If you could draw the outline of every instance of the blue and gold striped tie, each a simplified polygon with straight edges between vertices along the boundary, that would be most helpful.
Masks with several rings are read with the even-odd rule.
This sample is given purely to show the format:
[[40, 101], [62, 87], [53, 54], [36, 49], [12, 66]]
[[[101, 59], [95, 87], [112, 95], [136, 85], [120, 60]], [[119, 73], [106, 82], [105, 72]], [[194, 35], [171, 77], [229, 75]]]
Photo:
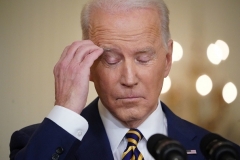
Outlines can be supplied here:
[[144, 157], [143, 156], [140, 152], [137, 147], [138, 142], [143, 138], [143, 136], [139, 130], [135, 129], [130, 129], [125, 136], [127, 138], [128, 142], [127, 146], [123, 154], [122, 159], [123, 160], [144, 160]]

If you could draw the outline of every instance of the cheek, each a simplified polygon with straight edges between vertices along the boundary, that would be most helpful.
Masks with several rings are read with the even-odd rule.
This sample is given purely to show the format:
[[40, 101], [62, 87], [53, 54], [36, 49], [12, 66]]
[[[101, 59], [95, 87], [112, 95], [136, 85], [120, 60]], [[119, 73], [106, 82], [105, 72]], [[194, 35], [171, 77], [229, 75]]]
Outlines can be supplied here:
[[164, 64], [163, 66], [160, 62], [159, 64], [152, 66], [151, 69], [147, 70], [144, 73], [146, 74], [142, 74], [142, 77], [145, 84], [144, 85], [149, 88], [148, 89], [151, 93], [154, 92], [154, 93], [156, 92], [160, 92], [161, 90], [164, 77], [165, 73]]
[[94, 83], [98, 85], [98, 88], [102, 88], [100, 89], [104, 92], [109, 92], [114, 89], [118, 81], [119, 74], [117, 73], [120, 73], [116, 71], [105, 67], [103, 65], [99, 65], [96, 69], [95, 75], [96, 79], [95, 79]]

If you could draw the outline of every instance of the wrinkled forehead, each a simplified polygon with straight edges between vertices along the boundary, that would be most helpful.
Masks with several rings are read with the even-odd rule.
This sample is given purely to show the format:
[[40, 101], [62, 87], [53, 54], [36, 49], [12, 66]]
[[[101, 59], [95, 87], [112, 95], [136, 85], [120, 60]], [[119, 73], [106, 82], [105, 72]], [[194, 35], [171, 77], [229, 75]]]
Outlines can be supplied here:
[[93, 40], [102, 36], [111, 36], [111, 38], [114, 38], [114, 36], [119, 36], [123, 38], [129, 38], [133, 37], [136, 38], [136, 36], [143, 36], [147, 38], [153, 37], [152, 38], [161, 36], [160, 21], [159, 15], [156, 10], [157, 9], [151, 8], [136, 8], [134, 9], [123, 12], [119, 11], [120, 12], [114, 12], [114, 13], [98, 9], [93, 12], [92, 13], [90, 17], [89, 33], [89, 37], [92, 41]]

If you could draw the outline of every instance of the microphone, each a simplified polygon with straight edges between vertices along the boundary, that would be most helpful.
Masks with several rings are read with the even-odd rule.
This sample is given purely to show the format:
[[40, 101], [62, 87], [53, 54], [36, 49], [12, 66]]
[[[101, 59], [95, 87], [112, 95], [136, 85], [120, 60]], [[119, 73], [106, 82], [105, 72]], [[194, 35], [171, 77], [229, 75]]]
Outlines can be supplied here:
[[222, 137], [218, 135], [213, 133], [209, 133], [203, 137], [200, 143], [200, 148], [202, 152], [206, 159], [211, 160], [239, 160], [239, 157], [238, 152], [232, 143]]
[[149, 152], [155, 159], [156, 160], [186, 160], [187, 154], [186, 156], [186, 151], [179, 142], [175, 141], [168, 137], [164, 135], [160, 134], [156, 134], [152, 136], [151, 136], [147, 142], [147, 148]]

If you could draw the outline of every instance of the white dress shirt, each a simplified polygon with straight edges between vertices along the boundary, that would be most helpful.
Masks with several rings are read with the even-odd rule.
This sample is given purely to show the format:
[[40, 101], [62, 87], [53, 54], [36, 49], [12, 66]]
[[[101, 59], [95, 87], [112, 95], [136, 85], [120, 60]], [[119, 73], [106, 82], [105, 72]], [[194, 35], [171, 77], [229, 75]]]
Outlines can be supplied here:
[[81, 116], [75, 112], [64, 107], [56, 105], [51, 111], [47, 117], [69, 133], [81, 141], [88, 129], [88, 122]]
[[[99, 99], [98, 104], [98, 105], [100, 116], [103, 122], [110, 144], [114, 158], [114, 160], [121, 160], [122, 155], [128, 143], [126, 138], [125, 137], [126, 133], [130, 130], [127, 128], [114, 117], [103, 105]], [[152, 135], [158, 133], [163, 134], [167, 136], [167, 121], [164, 113], [163, 113], [160, 101], [159, 100], [158, 106], [154, 112], [137, 128], [143, 134], [144, 138], [139, 142], [137, 147], [142, 154], [145, 160], [153, 160], [155, 159], [151, 156], [146, 147], [147, 141]]]
[[[130, 130], [121, 124], [103, 105], [99, 99], [98, 105], [100, 116], [104, 125], [110, 144], [114, 158], [114, 160], [121, 160], [122, 155], [127, 145], [127, 141], [124, 135]], [[81, 141], [87, 131], [88, 127], [87, 121], [80, 115], [66, 108], [59, 106], [54, 106], [54, 107], [47, 117], [50, 119], [69, 133]], [[146, 160], [154, 160], [148, 151], [146, 145], [147, 141], [151, 135], [158, 133], [162, 134], [167, 135], [167, 121], [164, 113], [163, 113], [160, 101], [159, 100], [158, 106], [154, 112], [137, 128], [143, 134], [144, 138], [139, 142], [137, 147], [142, 154]]]

